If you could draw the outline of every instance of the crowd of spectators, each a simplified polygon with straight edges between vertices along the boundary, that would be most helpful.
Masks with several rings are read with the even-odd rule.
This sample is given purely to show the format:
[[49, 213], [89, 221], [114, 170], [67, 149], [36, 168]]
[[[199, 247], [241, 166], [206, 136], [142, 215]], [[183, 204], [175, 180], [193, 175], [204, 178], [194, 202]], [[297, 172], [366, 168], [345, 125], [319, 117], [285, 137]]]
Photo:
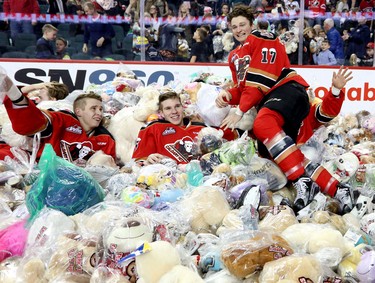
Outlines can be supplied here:
[[[27, 53], [27, 50], [16, 50], [14, 46], [19, 34], [32, 33], [36, 34], [35, 49], [28, 47], [28, 58], [140, 60], [143, 51], [146, 59], [150, 61], [210, 62], [226, 62], [228, 53], [237, 45], [226, 22], [226, 15], [235, 5], [244, 4], [252, 7], [256, 18], [255, 27], [266, 24], [268, 30], [275, 32], [285, 44], [291, 64], [298, 64], [302, 54], [302, 65], [352, 65], [373, 66], [374, 26], [371, 12], [375, 10], [375, 0], [307, 0], [303, 3], [298, 0], [193, 0], [189, 1], [173, 0], [146, 0], [143, 8], [137, 0], [1, 0], [0, 7], [4, 13], [0, 23], [1, 32], [9, 35], [10, 43], [7, 49], [0, 45], [0, 52], [17, 51]], [[52, 54], [45, 57], [38, 55], [38, 41], [47, 44], [42, 30], [47, 25], [55, 26], [57, 34], [49, 40], [54, 42]], [[79, 21], [63, 23], [60, 14], [79, 16]], [[30, 14], [57, 16], [51, 21], [46, 21], [47, 18], [26, 17]], [[304, 8], [305, 20], [302, 24], [298, 17], [302, 3]], [[15, 13], [20, 13], [21, 17], [14, 17]], [[112, 18], [117, 21], [107, 21]], [[299, 33], [304, 33], [300, 39]], [[299, 50], [302, 45], [304, 50]]]

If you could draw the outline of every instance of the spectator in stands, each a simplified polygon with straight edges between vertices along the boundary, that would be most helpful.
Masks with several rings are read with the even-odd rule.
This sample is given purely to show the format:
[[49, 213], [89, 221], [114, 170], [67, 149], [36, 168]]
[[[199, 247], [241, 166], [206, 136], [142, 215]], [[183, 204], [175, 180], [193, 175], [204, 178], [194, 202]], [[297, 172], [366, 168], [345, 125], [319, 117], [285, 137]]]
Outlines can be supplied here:
[[49, 7], [47, 13], [50, 14], [67, 14], [68, 10], [67, 5], [67, 0], [48, 0]]
[[192, 45], [194, 29], [195, 28], [193, 24], [193, 18], [190, 14], [190, 2], [188, 2], [184, 1], [179, 7], [178, 12], [178, 19], [177, 17], [178, 26], [184, 29], [185, 38], [187, 41], [189, 46], [191, 46]]
[[313, 54], [313, 59], [315, 64], [318, 65], [328, 65], [332, 66], [333, 65], [337, 65], [337, 61], [333, 53], [329, 50], [330, 46], [329, 41], [327, 40], [323, 40], [321, 47], [321, 51]]
[[306, 48], [307, 52], [306, 51], [307, 61], [306, 63], [310, 65], [313, 64], [314, 64], [313, 58], [313, 54], [315, 54], [317, 52], [318, 44], [315, 38], [316, 36], [315, 30], [311, 27], [306, 27], [308, 28], [305, 28], [303, 33], [304, 35], [304, 48]]
[[[14, 14], [18, 13], [25, 14], [40, 14], [40, 8], [38, 4], [37, 0], [4, 0], [3, 9], [4, 13], [9, 14]], [[9, 26], [12, 38], [14, 39], [18, 33], [29, 33], [31, 34], [34, 33], [34, 27], [37, 23], [37, 20], [32, 21], [28, 19], [26, 20], [22, 19], [20, 20], [12, 20], [9, 22]], [[3, 20], [8, 24], [8, 19], [6, 18]]]
[[325, 14], [326, 10], [326, 0], [308, 0], [308, 5], [305, 6], [307, 6], [309, 11], [310, 11], [310, 18], [308, 19], [310, 27], [316, 24], [321, 24], [321, 16]]
[[348, 60], [352, 54], [356, 54], [357, 57], [362, 58], [365, 56], [366, 52], [366, 47], [367, 45], [370, 41], [370, 35], [371, 33], [369, 28], [367, 24], [366, 23], [367, 21], [365, 17], [360, 17], [358, 20], [358, 26], [347, 33], [343, 36], [343, 38], [347, 43], [347, 47], [345, 55], [345, 59]]
[[160, 26], [159, 31], [159, 50], [160, 54], [163, 58], [164, 61], [175, 61], [177, 55], [178, 33], [180, 33], [184, 31], [184, 29], [169, 23], [165, 23]]
[[201, 62], [209, 62], [209, 56], [207, 52], [208, 48], [205, 40], [207, 36], [207, 34], [206, 30], [201, 27], [196, 30], [193, 36], [193, 38], [195, 41], [192, 46], [191, 48], [191, 52], [190, 63]]
[[213, 62], [214, 60], [214, 54], [213, 41], [213, 37], [211, 31], [211, 25], [206, 24], [202, 24], [200, 28], [202, 28], [206, 31], [207, 35], [205, 38], [205, 43], [207, 47], [207, 51], [206, 53], [208, 54], [209, 62]]
[[68, 44], [67, 40], [65, 38], [61, 37], [57, 37], [55, 42], [56, 58], [59, 59], [70, 59], [70, 55], [67, 50]]
[[131, 17], [133, 21], [138, 21], [140, 14], [140, 8], [137, 0], [130, 0], [129, 5], [127, 7], [125, 11], [125, 15], [129, 16]]
[[336, 10], [339, 13], [341, 13], [345, 11], [349, 11], [349, 6], [347, 2], [347, 0], [341, 0], [337, 3]]
[[361, 0], [359, 6], [359, 10], [362, 12], [372, 12], [375, 7], [375, 1], [373, 0]]
[[230, 8], [229, 4], [225, 3], [224, 2], [221, 6], [220, 14], [222, 17], [226, 17], [229, 13], [230, 12]]
[[[86, 15], [92, 17], [92, 22], [85, 23], [84, 28], [84, 42], [82, 50], [83, 53], [91, 52], [90, 53], [93, 57], [97, 57], [101, 58], [106, 56], [112, 54], [112, 44], [111, 40], [115, 35], [114, 29], [111, 24], [101, 22], [101, 15], [97, 11], [94, 5], [90, 2], [86, 2], [83, 6]], [[89, 44], [90, 46], [90, 51], [89, 49]]]
[[361, 66], [373, 67], [374, 65], [374, 42], [369, 42], [366, 47], [366, 53], [364, 57], [359, 59], [358, 65]]
[[159, 12], [161, 16], [161, 17], [165, 17], [168, 16], [169, 11], [168, 2], [165, 0], [156, 0], [154, 3], [154, 5], [158, 7]]
[[67, 12], [68, 14], [79, 15], [83, 15], [84, 13], [84, 11], [82, 5], [82, 1], [80, 0], [68, 0], [67, 3]]
[[36, 53], [35, 57], [38, 59], [55, 59], [56, 57], [53, 45], [52, 43], [56, 38], [58, 30], [57, 28], [50, 24], [45, 24], [42, 29], [43, 35], [42, 37], [37, 40], [36, 45]]
[[344, 57], [343, 40], [339, 32], [334, 26], [334, 22], [332, 18], [328, 18], [324, 20], [324, 24], [323, 27], [326, 33], [328, 41], [329, 41], [330, 45], [330, 50], [334, 55], [339, 65], [343, 65], [344, 63]]

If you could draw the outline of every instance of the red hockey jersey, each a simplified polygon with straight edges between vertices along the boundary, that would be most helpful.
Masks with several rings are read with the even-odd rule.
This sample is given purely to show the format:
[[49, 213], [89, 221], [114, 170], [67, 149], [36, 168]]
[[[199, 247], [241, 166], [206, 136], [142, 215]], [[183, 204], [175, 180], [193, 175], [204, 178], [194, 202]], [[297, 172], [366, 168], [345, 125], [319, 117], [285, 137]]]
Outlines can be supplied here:
[[13, 126], [14, 131], [19, 134], [29, 136], [39, 132], [41, 133], [41, 142], [37, 157], [39, 158], [42, 153], [45, 144], [50, 143], [53, 147], [57, 155], [69, 161], [81, 166], [85, 165], [87, 160], [97, 151], [101, 150], [106, 154], [110, 155], [116, 159], [115, 142], [112, 136], [104, 127], [100, 126], [93, 131], [89, 136], [85, 132], [76, 116], [72, 113], [68, 111], [43, 111], [37, 108], [34, 103], [29, 103], [28, 106], [17, 107], [7, 98], [4, 103]]
[[334, 96], [331, 91], [322, 98], [324, 99], [315, 98], [310, 104], [310, 110], [308, 115], [303, 121], [298, 134], [297, 140], [297, 144], [302, 144], [306, 143], [308, 139], [312, 136], [315, 130], [321, 126], [329, 122], [334, 118], [340, 113], [341, 109], [345, 96], [343, 91], [341, 91], [338, 97]]
[[[184, 126], [178, 126], [163, 120], [158, 120], [151, 123], [141, 129], [138, 136], [133, 154], [133, 158], [140, 160], [146, 160], [149, 155], [157, 153], [167, 156], [177, 161], [177, 163], [187, 164], [194, 156], [193, 147], [195, 138], [202, 128], [206, 127], [203, 123], [197, 122], [190, 122], [188, 118], [184, 118]], [[238, 138], [238, 133], [227, 129], [224, 133], [224, 139], [231, 140]]]
[[235, 105], [239, 105], [241, 112], [246, 112], [254, 106], [258, 105], [264, 96], [275, 84], [283, 69], [290, 68], [290, 63], [284, 46], [279, 40], [276, 35], [270, 32], [255, 30], [249, 36], [244, 44], [239, 46], [231, 52], [228, 58], [233, 80], [236, 85], [236, 87], [229, 90], [232, 96], [230, 104]]

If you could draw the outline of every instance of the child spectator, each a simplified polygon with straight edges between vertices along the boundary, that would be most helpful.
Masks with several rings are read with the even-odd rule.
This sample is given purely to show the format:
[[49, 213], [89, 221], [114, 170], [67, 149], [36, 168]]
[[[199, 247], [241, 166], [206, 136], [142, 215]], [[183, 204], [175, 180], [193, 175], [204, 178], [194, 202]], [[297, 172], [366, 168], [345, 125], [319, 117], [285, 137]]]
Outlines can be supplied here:
[[198, 28], [195, 32], [193, 36], [193, 38], [196, 42], [192, 44], [190, 63], [201, 62], [209, 62], [207, 50], [207, 46], [205, 42], [205, 40], [207, 36], [207, 32], [202, 28]]
[[42, 28], [43, 36], [37, 40], [36, 47], [36, 58], [39, 59], [51, 59], [56, 58], [56, 57], [52, 43], [56, 38], [56, 37], [58, 30], [57, 28], [50, 24], [45, 24]]
[[329, 50], [330, 46], [329, 41], [327, 40], [323, 40], [321, 47], [321, 51], [318, 53], [313, 54], [313, 59], [315, 64], [318, 65], [337, 65], [337, 61], [333, 53]]
[[366, 54], [363, 58], [359, 58], [358, 66], [366, 66], [371, 67], [375, 65], [373, 65], [374, 57], [374, 42], [369, 42], [366, 47]]
[[68, 43], [66, 39], [62, 37], [57, 37], [56, 40], [55, 44], [56, 52], [56, 57], [59, 59], [70, 59], [70, 55], [67, 50], [67, 47]]

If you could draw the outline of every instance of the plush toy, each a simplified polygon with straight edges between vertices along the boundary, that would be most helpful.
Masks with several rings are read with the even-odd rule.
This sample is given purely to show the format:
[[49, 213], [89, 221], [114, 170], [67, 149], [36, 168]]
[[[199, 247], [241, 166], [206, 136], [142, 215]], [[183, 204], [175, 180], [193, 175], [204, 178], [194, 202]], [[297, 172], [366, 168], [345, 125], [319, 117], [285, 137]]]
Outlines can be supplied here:
[[239, 210], [237, 209], [233, 209], [223, 218], [222, 223], [218, 229], [217, 228], [216, 234], [219, 236], [223, 235], [226, 233], [233, 231], [242, 230], [243, 228], [243, 222], [240, 217], [239, 214]]
[[308, 282], [322, 282], [323, 267], [316, 258], [308, 255], [293, 255], [285, 257], [272, 261], [266, 263], [263, 268], [259, 276], [259, 282], [275, 283]]
[[357, 156], [353, 153], [352, 152], [348, 152], [346, 153], [341, 155], [335, 159], [327, 163], [326, 166], [327, 170], [337, 179], [341, 182], [347, 182], [355, 173], [359, 167], [359, 160]]
[[137, 186], [153, 190], [163, 190], [169, 188], [169, 189], [173, 188], [176, 182], [176, 178], [174, 173], [172, 169], [162, 164], [153, 164], [142, 167], [138, 173], [137, 182]]
[[199, 283], [204, 283], [205, 281], [194, 271], [185, 266], [181, 265], [177, 265], [172, 268], [172, 269], [162, 276], [158, 282], [159, 283], [168, 283], [172, 282], [179, 283], [192, 283], [190, 282]]
[[356, 275], [356, 271], [358, 264], [361, 260], [361, 256], [366, 252], [370, 250], [370, 246], [368, 246], [364, 244], [360, 244], [350, 249], [349, 253], [340, 263], [337, 270], [339, 275], [344, 279], [347, 278], [354, 278], [358, 279]]
[[189, 194], [185, 195], [185, 197], [181, 202], [181, 207], [183, 215], [189, 220], [192, 230], [197, 233], [206, 232], [212, 231], [213, 233], [218, 228], [222, 221], [224, 217], [230, 210], [230, 208], [225, 196], [225, 195], [221, 189], [214, 187], [209, 187], [201, 186], [196, 188]]
[[285, 256], [288, 256], [294, 253], [292, 249], [286, 241], [282, 237], [265, 233], [259, 233], [248, 239], [232, 242], [224, 246], [221, 253], [222, 261], [227, 269], [234, 275], [239, 278], [245, 278], [262, 269], [265, 263], [278, 259]]
[[374, 282], [375, 280], [375, 252], [374, 250], [366, 252], [362, 255], [361, 260], [358, 265], [356, 271], [357, 277], [359, 278], [360, 282]]
[[87, 209], [81, 213], [79, 213], [69, 217], [71, 219], [75, 222], [77, 228], [76, 229], [77, 232], [82, 235], [88, 235], [99, 238], [109, 223], [116, 219], [121, 215], [127, 211], [127, 209], [122, 201], [112, 202], [108, 201], [104, 201]]
[[26, 220], [19, 220], [19, 221], [0, 231], [0, 262], [9, 257], [14, 256], [19, 256], [23, 255], [27, 239], [28, 234], [29, 230], [25, 228]]
[[[146, 121], [149, 116], [156, 113], [158, 109], [158, 101], [159, 91], [152, 86], [147, 87], [141, 87], [137, 89], [137, 93], [141, 98], [135, 107], [124, 107], [112, 117], [109, 124], [108, 129], [114, 137], [116, 141], [116, 152], [119, 160], [125, 163], [131, 160], [132, 154], [135, 147], [139, 131]], [[128, 129], [125, 132], [124, 129]]]
[[152, 242], [153, 238], [153, 228], [143, 217], [137, 216], [132, 217], [128, 217], [116, 220], [107, 227], [103, 234], [103, 245], [105, 262], [106, 266], [122, 273], [123, 276], [131, 282], [136, 282], [138, 276], [134, 271], [136, 265], [134, 257], [131, 257], [127, 260], [121, 263], [119, 261], [133, 252], [143, 244]]
[[[178, 252], [176, 248], [172, 246], [169, 242], [163, 241], [157, 241], [150, 243], [150, 252], [142, 254], [136, 257], [136, 272], [140, 279], [136, 282], [153, 283], [157, 283], [163, 276], [173, 269], [172, 268], [181, 264], [181, 260]], [[179, 281], [172, 280], [168, 282], [177, 282]]]
[[[131, 160], [132, 154], [135, 146], [139, 131], [144, 124], [144, 122], [141, 122], [134, 119], [133, 114], [134, 108], [123, 108], [112, 117], [108, 129], [114, 137], [116, 141], [116, 152], [118, 160], [119, 160], [125, 163]], [[124, 131], [125, 128], [130, 130]]]
[[369, 116], [368, 118], [364, 120], [363, 125], [364, 128], [370, 130], [372, 134], [375, 134], [375, 116]]
[[51, 252], [52, 247], [56, 242], [59, 236], [64, 232], [75, 232], [76, 226], [75, 222], [63, 213], [57, 210], [45, 207], [43, 208], [35, 219], [30, 227], [28, 236], [27, 245], [28, 249], [36, 247], [37, 249], [41, 249], [47, 252]]
[[271, 231], [276, 234], [280, 233], [290, 226], [299, 223], [293, 211], [290, 207], [281, 205], [276, 206], [268, 206], [260, 207], [259, 212], [260, 216], [260, 220], [258, 228], [263, 231]]
[[97, 263], [95, 259], [96, 255], [96, 248], [97, 244], [95, 240], [82, 238], [79, 234], [63, 234], [57, 239], [56, 248], [48, 264], [45, 275], [45, 278], [50, 281], [58, 279], [62, 279], [75, 282], [87, 282], [89, 279]]
[[[15, 257], [10, 257], [0, 262], [0, 282], [5, 283], [15, 283], [16, 281], [19, 277], [19, 273], [18, 268], [21, 261], [21, 257], [17, 256], [13, 256]], [[36, 282], [38, 281], [34, 281], [32, 282]]]

